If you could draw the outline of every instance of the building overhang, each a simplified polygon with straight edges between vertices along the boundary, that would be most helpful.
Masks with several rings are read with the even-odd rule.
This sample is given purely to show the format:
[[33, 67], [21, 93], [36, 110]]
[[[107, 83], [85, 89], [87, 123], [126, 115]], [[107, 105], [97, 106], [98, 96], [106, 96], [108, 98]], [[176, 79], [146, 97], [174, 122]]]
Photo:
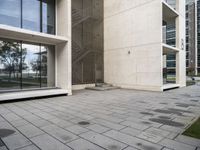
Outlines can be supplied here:
[[0, 38], [4, 38], [16, 40], [20, 41], [24, 41], [38, 43], [46, 44], [55, 45], [65, 42], [67, 42], [69, 41], [68, 38], [61, 36], [53, 35], [31, 31], [24, 29], [13, 27], [5, 25], [0, 25]]
[[179, 88], [181, 86], [178, 84], [167, 84], [163, 85], [162, 89], [163, 91], [172, 89]]
[[162, 43], [164, 44], [162, 44], [163, 50], [163, 54], [174, 53], [176, 53], [180, 51], [178, 48], [171, 46], [167, 44]]
[[173, 19], [179, 16], [179, 14], [173, 7], [168, 4], [163, 0], [162, 4], [163, 14], [163, 20], [168, 21]]

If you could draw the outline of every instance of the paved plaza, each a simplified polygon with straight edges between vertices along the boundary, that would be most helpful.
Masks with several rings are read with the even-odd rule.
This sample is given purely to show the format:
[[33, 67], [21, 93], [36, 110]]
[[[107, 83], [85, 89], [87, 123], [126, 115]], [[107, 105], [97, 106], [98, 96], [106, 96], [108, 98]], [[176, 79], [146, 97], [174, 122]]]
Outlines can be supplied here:
[[163, 92], [150, 92], [130, 90], [119, 89], [107, 91], [94, 91], [88, 90], [76, 91], [73, 96], [42, 99], [0, 104], [0, 150], [51, 150], [126, 150], [200, 150], [200, 140], [191, 138], [181, 135], [184, 130], [200, 116], [200, 86], [196, 85], [190, 87]]

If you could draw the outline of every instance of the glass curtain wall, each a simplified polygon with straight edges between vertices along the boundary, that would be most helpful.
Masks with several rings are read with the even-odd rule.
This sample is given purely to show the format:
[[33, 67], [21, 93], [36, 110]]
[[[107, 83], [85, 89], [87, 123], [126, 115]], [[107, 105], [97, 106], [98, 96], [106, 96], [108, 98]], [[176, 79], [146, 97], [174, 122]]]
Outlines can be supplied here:
[[24, 57], [24, 63], [22, 65], [22, 87], [26, 89], [31, 88], [39, 88], [40, 86], [40, 60], [41, 62], [40, 55], [40, 47], [39, 45], [27, 44], [22, 43], [22, 52], [26, 54]]
[[21, 0], [1, 0], [0, 3], [1, 3], [0, 6], [0, 24], [10, 25], [11, 26], [17, 27], [21, 27]]
[[198, 0], [197, 3], [197, 50], [198, 52], [197, 59], [198, 63], [197, 61], [198, 69], [198, 74], [200, 74], [200, 0]]
[[55, 34], [55, 1], [53, 0], [43, 0], [42, 3], [42, 9], [41, 7], [42, 11], [42, 32], [44, 33]]
[[24, 62], [21, 59], [21, 43], [16, 41], [6, 40], [8, 41], [0, 40], [0, 90], [1, 90], [20, 89], [21, 85], [21, 67], [20, 67], [22, 62]]
[[36, 0], [22, 0], [22, 28], [40, 32], [40, 1]]
[[72, 80], [73, 84], [87, 84], [94, 83], [103, 82], [103, 0], [73, 0], [72, 3], [72, 72], [73, 72], [72, 76]]
[[171, 83], [175, 84], [176, 82], [176, 53], [174, 52], [175, 53], [171, 52], [167, 52], [169, 53], [164, 53], [163, 56], [163, 84], [167, 84]]
[[46, 33], [51, 34], [55, 34], [55, 0], [1, 0], [0, 9], [0, 24], [3, 24], [12, 26], [26, 29], [34, 31]]
[[[54, 75], [54, 66], [52, 61], [54, 61], [54, 46], [45, 45], [28, 43], [4, 39], [0, 39], [0, 91], [5, 90], [29, 89], [35, 89], [43, 87], [53, 87], [55, 86]], [[48, 63], [51, 62], [51, 67], [48, 68]], [[47, 74], [50, 69], [51, 74]]]

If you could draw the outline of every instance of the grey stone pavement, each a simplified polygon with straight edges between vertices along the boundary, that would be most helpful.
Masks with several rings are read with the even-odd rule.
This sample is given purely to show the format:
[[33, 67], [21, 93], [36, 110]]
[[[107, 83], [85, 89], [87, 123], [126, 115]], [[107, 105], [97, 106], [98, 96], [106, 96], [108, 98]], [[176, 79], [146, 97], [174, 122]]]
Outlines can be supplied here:
[[168, 91], [163, 93], [157, 92], [150, 92], [120, 89], [108, 91], [92, 91], [88, 90], [76, 91], [73, 96], [50, 98], [43, 99], [0, 104], [0, 150], [51, 150], [126, 150], [200, 150], [200, 140], [195, 139], [181, 135], [184, 130], [200, 116], [200, 86], [195, 85], [190, 87]]

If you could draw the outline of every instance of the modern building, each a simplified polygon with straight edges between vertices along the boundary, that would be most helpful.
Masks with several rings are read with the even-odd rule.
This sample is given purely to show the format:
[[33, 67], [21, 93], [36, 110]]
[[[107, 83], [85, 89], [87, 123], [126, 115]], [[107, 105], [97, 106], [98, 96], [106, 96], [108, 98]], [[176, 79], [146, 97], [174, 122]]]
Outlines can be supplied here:
[[[0, 58], [1, 62], [0, 83], [0, 91], [5, 99], [17, 92], [23, 92], [23, 94], [18, 94], [18, 98], [25, 96], [32, 97], [65, 94], [72, 95], [72, 89], [82, 88], [104, 82], [116, 86], [123, 88], [158, 91], [162, 91], [169, 88], [186, 86], [185, 47], [185, 0], [145, 0], [131, 1], [127, 0], [123, 1], [119, 0], [29, 0], [0, 0]], [[165, 82], [165, 77], [168, 73], [165, 71], [167, 59], [165, 58], [172, 54], [175, 59], [174, 82], [172, 83]], [[176, 29], [171, 33], [176, 35], [173, 40], [166, 42], [164, 38], [168, 31], [164, 30], [165, 26], [172, 26]], [[8, 94], [9, 90], [13, 93]]]
[[200, 58], [199, 60], [200, 54], [199, 45], [198, 43], [199, 39], [200, 27], [199, 29], [200, 16], [199, 18], [200, 10], [200, 1], [198, 0], [187, 0], [186, 3], [186, 60], [187, 74], [190, 75], [196, 75], [199, 73], [200, 69]]
[[196, 23], [197, 33], [196, 31], [197, 45], [196, 43], [197, 51], [196, 49], [197, 53], [197, 59], [196, 57], [197, 61], [197, 66], [196, 64], [197, 68], [198, 75], [200, 72], [200, 0], [197, 0], [196, 2], [197, 6], [196, 11], [197, 16], [196, 19]]
[[[161, 91], [170, 87], [182, 87], [186, 85], [185, 52], [185, 0], [178, 0], [174, 1], [170, 0], [164, 1], [160, 0], [150, 1], [130, 1], [110, 0], [108, 1], [104, 1], [104, 82], [125, 88]], [[165, 79], [166, 73], [166, 56], [170, 53], [174, 53], [176, 58], [175, 83], [171, 84], [166, 84]], [[163, 40], [166, 33], [163, 27], [170, 24], [174, 24], [176, 28], [176, 43], [175, 47], [168, 44]]]

